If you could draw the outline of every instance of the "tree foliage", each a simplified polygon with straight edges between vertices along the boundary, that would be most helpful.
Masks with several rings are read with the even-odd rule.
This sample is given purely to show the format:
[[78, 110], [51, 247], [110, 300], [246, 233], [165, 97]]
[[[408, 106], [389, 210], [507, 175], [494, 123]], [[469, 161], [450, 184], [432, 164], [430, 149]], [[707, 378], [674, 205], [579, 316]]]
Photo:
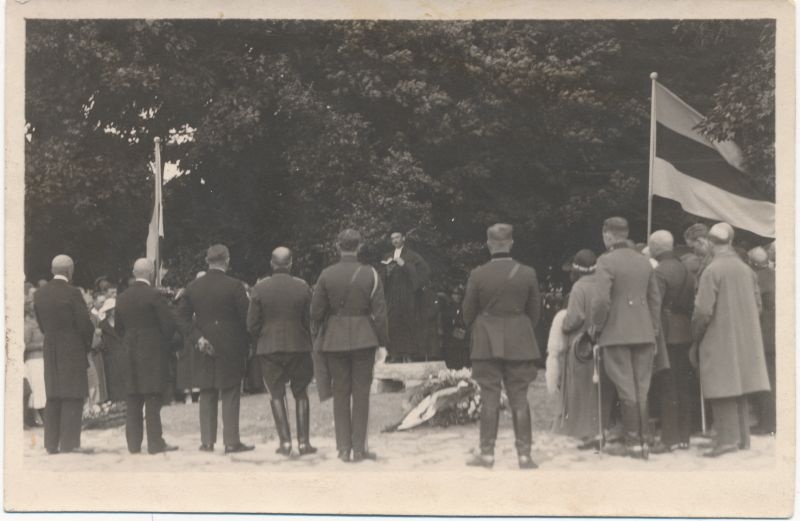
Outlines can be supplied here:
[[[164, 159], [178, 164], [183, 174], [165, 184], [165, 255], [171, 283], [183, 284], [201, 267], [204, 248], [219, 241], [231, 247], [234, 271], [249, 282], [266, 272], [270, 250], [281, 243], [295, 249], [298, 272], [311, 280], [332, 257], [334, 236], [345, 226], [357, 226], [368, 240], [363, 255], [375, 261], [393, 228], [410, 231], [410, 240], [432, 263], [441, 283], [463, 281], [469, 269], [486, 258], [482, 248], [486, 225], [502, 220], [516, 225], [515, 255], [546, 273], [579, 247], [601, 248], [599, 225], [611, 213], [626, 215], [640, 241], [645, 230], [649, 134], [649, 72], [658, 70], [661, 81], [709, 117], [703, 129], [715, 138], [733, 138], [742, 146], [753, 181], [766, 191], [774, 190], [774, 23], [765, 21], [692, 22], [622, 21], [181, 21], [37, 20], [27, 22], [26, 113], [26, 272], [31, 279], [43, 275], [54, 253], [68, 252], [78, 260], [78, 280], [87, 283], [100, 274], [125, 275], [133, 258], [142, 255], [151, 205], [152, 177], [147, 167], [156, 135], [167, 141]], [[691, 218], [662, 201], [656, 204], [656, 225], [678, 230]]]

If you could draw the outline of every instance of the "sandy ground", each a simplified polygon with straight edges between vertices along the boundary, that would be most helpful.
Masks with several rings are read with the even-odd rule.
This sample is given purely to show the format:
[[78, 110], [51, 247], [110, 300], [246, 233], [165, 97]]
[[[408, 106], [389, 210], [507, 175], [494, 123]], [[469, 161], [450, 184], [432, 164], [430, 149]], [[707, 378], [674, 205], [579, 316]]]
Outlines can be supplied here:
[[[332, 405], [330, 401], [320, 404], [312, 389], [312, 442], [319, 450], [317, 454], [302, 457], [286, 458], [274, 453], [277, 443], [266, 394], [243, 396], [241, 410], [241, 431], [243, 442], [257, 445], [255, 451], [225, 456], [221, 444], [221, 423], [218, 444], [215, 453], [198, 452], [199, 440], [197, 404], [175, 404], [163, 408], [164, 437], [170, 443], [181, 447], [178, 451], [160, 455], [128, 454], [123, 426], [83, 430], [82, 447], [94, 449], [94, 455], [74, 454], [47, 455], [42, 444], [42, 429], [25, 430], [25, 466], [33, 470], [65, 471], [76, 470], [87, 471], [113, 468], [117, 471], [173, 472], [234, 471], [240, 468], [289, 471], [328, 470], [368, 471], [422, 469], [434, 471], [463, 469], [470, 472], [490, 472], [485, 469], [468, 468], [464, 464], [469, 452], [477, 444], [478, 432], [477, 424], [445, 428], [424, 426], [405, 432], [381, 432], [383, 428], [399, 419], [402, 411], [402, 394], [374, 394], [371, 403], [369, 446], [380, 458], [356, 465], [342, 463], [337, 459], [333, 434]], [[543, 382], [536, 382], [529, 393], [534, 413], [534, 457], [542, 471], [567, 469], [680, 471], [701, 470], [737, 470], [770, 468], [774, 463], [774, 439], [770, 437], [752, 437], [752, 449], [714, 459], [703, 458], [698, 444], [708, 440], [693, 439], [691, 450], [651, 456], [648, 462], [577, 450], [575, 440], [548, 432], [554, 404], [546, 396]], [[495, 469], [515, 469], [516, 463], [509, 413], [503, 413], [497, 446]]]

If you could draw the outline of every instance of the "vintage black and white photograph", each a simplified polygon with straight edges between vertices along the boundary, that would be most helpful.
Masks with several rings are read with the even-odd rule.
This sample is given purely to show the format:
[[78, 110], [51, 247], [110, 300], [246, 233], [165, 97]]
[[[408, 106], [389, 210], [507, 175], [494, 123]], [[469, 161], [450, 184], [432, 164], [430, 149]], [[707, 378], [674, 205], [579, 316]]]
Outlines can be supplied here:
[[[535, 510], [537, 484], [557, 478], [568, 487], [600, 474], [590, 498], [628, 472], [680, 481], [695, 475], [707, 485], [725, 476], [768, 476], [790, 465], [789, 482], [762, 497], [765, 516], [791, 512], [794, 451], [793, 275], [793, 222], [778, 216], [793, 209], [793, 132], [776, 148], [776, 117], [793, 121], [793, 97], [778, 104], [779, 14], [794, 13], [788, 5], [771, 4], [762, 16], [547, 19], [514, 16], [385, 18], [245, 15], [118, 16], [106, 7], [103, 16], [31, 16], [17, 6], [22, 36], [19, 119], [6, 126], [18, 148], [19, 185], [7, 188], [7, 234], [19, 234], [7, 281], [6, 486], [11, 452], [21, 472], [58, 477], [47, 487], [58, 498], [60, 481], [169, 475], [158, 496], [119, 503], [113, 510], [216, 510], [261, 512], [448, 513], [373, 503], [237, 503], [224, 488], [180, 489], [191, 480], [289, 480], [300, 499], [310, 479], [332, 495], [350, 479], [381, 480], [400, 472], [411, 501], [414, 482], [446, 475], [457, 496], [460, 478], [486, 491], [450, 513], [559, 513], [558, 509]], [[492, 482], [500, 479], [532, 492], [521, 502], [492, 509]], [[622, 503], [617, 513], [694, 515], [690, 505], [664, 506], [654, 500], [643, 511]], [[609, 513], [581, 503], [580, 494], [563, 504], [563, 514]], [[36, 493], [20, 491], [8, 508], [37, 511]], [[91, 496], [63, 502], [63, 510], [100, 508]], [[637, 499], [645, 504], [663, 491], [645, 484]], [[793, 69], [782, 80], [793, 86]]]

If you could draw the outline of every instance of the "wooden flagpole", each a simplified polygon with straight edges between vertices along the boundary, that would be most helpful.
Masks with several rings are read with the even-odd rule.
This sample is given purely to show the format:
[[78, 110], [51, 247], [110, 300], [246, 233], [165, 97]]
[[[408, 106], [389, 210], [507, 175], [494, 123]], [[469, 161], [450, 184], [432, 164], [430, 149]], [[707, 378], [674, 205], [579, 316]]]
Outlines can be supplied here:
[[650, 74], [651, 82], [651, 107], [650, 130], [650, 146], [649, 169], [648, 192], [647, 229], [647, 236], [644, 241], [647, 242], [652, 232], [652, 212], [653, 190], [653, 176], [656, 145], [656, 131], [657, 125], [656, 106], [656, 86], [658, 73], [653, 72]]
[[157, 207], [154, 213], [156, 221], [156, 231], [155, 264], [155, 271], [154, 284], [156, 288], [161, 288], [161, 265], [160, 242], [160, 231], [163, 224], [161, 223], [162, 213], [161, 209], [162, 201], [162, 185], [163, 187], [161, 154], [160, 147], [161, 141], [160, 137], [154, 137], [154, 169], [155, 179], [154, 202]]

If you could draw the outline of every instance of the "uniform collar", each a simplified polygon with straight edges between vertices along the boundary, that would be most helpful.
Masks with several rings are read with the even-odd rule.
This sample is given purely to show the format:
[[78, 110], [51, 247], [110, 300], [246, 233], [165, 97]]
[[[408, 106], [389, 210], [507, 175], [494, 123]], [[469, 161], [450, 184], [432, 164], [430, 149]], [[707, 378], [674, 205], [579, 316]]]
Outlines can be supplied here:
[[282, 275], [290, 275], [290, 273], [289, 269], [285, 268], [277, 268], [273, 269], [273, 276]]
[[629, 242], [625, 241], [621, 241], [611, 245], [608, 249], [608, 251], [613, 251], [619, 249], [630, 248]]
[[512, 256], [510, 252], [499, 252], [491, 255], [491, 259], [492, 261], [501, 260], [512, 260]]
[[151, 284], [148, 280], [141, 278], [137, 278], [136, 277], [135, 282], [139, 283], [143, 283], [147, 285], [147, 286], [151, 286]]
[[68, 283], [70, 281], [63, 275], [57, 274], [59, 275], [54, 275], [53, 279], [51, 280], [60, 280]]
[[669, 250], [662, 252], [654, 257], [656, 261], [660, 262], [667, 259], [677, 259], [677, 257], [674, 252], [675, 251]]
[[357, 262], [357, 255], [353, 253], [342, 253], [341, 255], [340, 262], [344, 262], [353, 263]]
[[221, 268], [213, 267], [214, 268], [209, 268], [206, 273], [206, 275], [217, 273], [225, 274], [225, 270]]

